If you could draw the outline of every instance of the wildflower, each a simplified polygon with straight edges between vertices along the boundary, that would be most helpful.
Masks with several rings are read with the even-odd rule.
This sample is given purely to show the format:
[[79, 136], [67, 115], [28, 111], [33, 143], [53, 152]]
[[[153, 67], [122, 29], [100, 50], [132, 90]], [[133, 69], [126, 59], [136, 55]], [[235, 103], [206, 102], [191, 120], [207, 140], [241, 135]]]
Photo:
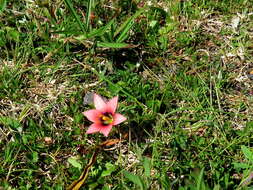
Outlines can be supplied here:
[[117, 106], [118, 102], [118, 96], [114, 97], [110, 100], [108, 101], [104, 101], [99, 95], [95, 94], [94, 95], [94, 100], [95, 108], [97, 109], [93, 109], [83, 112], [83, 113], [87, 118], [89, 120], [93, 122], [93, 123], [88, 129], [86, 133], [89, 134], [99, 132], [103, 134], [107, 137], [112, 128], [112, 126], [117, 125], [121, 123], [127, 119], [127, 118], [122, 115], [118, 113], [115, 113], [116, 111]]

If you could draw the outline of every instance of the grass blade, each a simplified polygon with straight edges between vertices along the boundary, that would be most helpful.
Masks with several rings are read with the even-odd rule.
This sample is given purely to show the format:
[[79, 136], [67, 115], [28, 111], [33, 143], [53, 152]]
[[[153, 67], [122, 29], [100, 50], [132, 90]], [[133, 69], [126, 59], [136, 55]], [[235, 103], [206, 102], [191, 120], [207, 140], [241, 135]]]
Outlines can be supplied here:
[[77, 22], [81, 30], [85, 33], [85, 29], [79, 17], [74, 9], [72, 4], [70, 0], [64, 0], [64, 1], [72, 14], [75, 18], [75, 19]]
[[124, 43], [118, 43], [104, 42], [98, 42], [97, 45], [98, 47], [111, 48], [129, 48], [132, 46], [130, 44]]
[[197, 190], [203, 190], [202, 187], [203, 189], [202, 185], [203, 187], [203, 180], [202, 182], [204, 173], [204, 168], [202, 168], [199, 175], [197, 179]]
[[109, 28], [110, 28], [112, 24], [113, 24], [115, 20], [114, 19], [112, 20], [108, 23], [106, 23], [108, 24], [104, 26], [99, 28], [92, 31], [88, 34], [87, 33], [87, 38], [91, 38], [97, 36], [102, 36], [108, 29]]
[[117, 42], [121, 42], [122, 39], [125, 38], [126, 33], [128, 32], [133, 25], [134, 23], [134, 19], [138, 17], [144, 10], [145, 9], [141, 9], [138, 11], [132, 16], [125, 21], [116, 31], [114, 35], [115, 38], [119, 33], [121, 33], [117, 39]]
[[105, 81], [116, 88], [117, 88], [123, 93], [128, 96], [133, 100], [140, 106], [144, 109], [146, 109], [147, 106], [139, 101], [138, 102], [137, 98], [130, 94], [120, 86], [116, 84], [115, 84], [109, 80], [104, 75], [100, 73], [95, 70], [93, 70], [93, 74], [94, 72], [98, 77], [99, 75], [99, 78], [103, 81]]
[[144, 171], [144, 175], [147, 177], [150, 177], [151, 171], [151, 165], [150, 160], [146, 157], [144, 157], [143, 162]]
[[86, 13], [86, 22], [85, 24], [86, 28], [87, 33], [88, 32], [90, 28], [89, 27], [91, 12], [92, 10], [93, 0], [89, 0], [88, 3], [88, 5]]
[[127, 34], [131, 28], [134, 24], [134, 22], [132, 21], [127, 24], [129, 25], [126, 25], [126, 26], [120, 35], [117, 39], [116, 42], [122, 42], [127, 38]]
[[108, 23], [106, 23], [108, 24], [104, 26], [97, 29], [92, 30], [90, 33], [86, 34], [80, 35], [74, 38], [80, 41], [88, 39], [99, 36], [101, 36], [107, 31], [109, 27], [113, 24], [114, 20], [112, 20]]

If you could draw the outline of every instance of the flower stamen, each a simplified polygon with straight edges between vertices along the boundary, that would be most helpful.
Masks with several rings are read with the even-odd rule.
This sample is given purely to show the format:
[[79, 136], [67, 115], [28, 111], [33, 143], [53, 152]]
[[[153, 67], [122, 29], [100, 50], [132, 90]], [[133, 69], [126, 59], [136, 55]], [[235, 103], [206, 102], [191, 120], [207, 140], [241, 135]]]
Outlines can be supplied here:
[[107, 113], [106, 113], [102, 115], [101, 116], [100, 118], [103, 125], [108, 125], [112, 123], [113, 121], [113, 116], [111, 114]]

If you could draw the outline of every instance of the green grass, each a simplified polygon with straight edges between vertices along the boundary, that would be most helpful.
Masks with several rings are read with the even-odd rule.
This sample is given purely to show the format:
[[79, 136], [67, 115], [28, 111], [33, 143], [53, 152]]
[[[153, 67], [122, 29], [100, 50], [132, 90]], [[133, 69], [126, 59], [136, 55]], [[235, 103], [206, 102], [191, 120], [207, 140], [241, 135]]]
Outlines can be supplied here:
[[[227, 189], [252, 189], [252, 164], [253, 160], [252, 145], [253, 120], [252, 111], [252, 80], [249, 75], [252, 69], [253, 4], [251, 0], [229, 1], [200, 0], [178, 1], [138, 1], [124, 0], [120, 1], [72, 0], [25, 1], [0, 0], [0, 189], [66, 189], [74, 180], [78, 179], [91, 157], [95, 145], [109, 139], [125, 139], [100, 152], [82, 189], [178, 189], [182, 190]], [[81, 113], [93, 107], [92, 103], [86, 100], [91, 92], [95, 92], [109, 99], [117, 95], [120, 97], [118, 111], [129, 119], [113, 129], [108, 139], [100, 134], [85, 135], [89, 122]]]

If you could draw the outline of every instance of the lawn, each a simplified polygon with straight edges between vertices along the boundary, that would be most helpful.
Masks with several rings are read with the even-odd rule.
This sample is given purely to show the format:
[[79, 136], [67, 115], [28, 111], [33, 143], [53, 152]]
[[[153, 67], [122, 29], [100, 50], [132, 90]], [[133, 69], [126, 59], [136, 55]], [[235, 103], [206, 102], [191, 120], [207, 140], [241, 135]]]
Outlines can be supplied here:
[[[129, 189], [148, 190], [206, 190], [210, 189], [221, 190], [229, 189], [244, 190], [253, 190], [253, 107], [253, 57], [253, 0], [247, 0], [149, 0], [18, 0], [0, 0], [0, 189], [12, 190], [37, 189], [76, 190], [80, 189], [113, 190]], [[96, 115], [102, 127], [100, 132], [92, 131], [89, 127], [92, 123], [86, 112], [95, 108], [102, 116]], [[112, 110], [114, 97], [118, 97], [117, 111], [100, 111], [99, 107], [105, 103]], [[116, 114], [121, 114], [126, 120], [118, 124]], [[113, 125], [107, 136], [103, 131]]]

